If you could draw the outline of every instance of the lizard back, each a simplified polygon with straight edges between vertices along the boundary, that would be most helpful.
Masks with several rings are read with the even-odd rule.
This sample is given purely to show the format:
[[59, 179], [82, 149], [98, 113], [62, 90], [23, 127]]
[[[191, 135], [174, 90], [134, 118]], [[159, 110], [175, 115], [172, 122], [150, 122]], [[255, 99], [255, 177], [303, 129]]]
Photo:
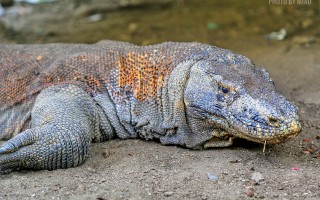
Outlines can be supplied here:
[[59, 44], [37, 45], [2, 45], [0, 52], [0, 84], [4, 87], [0, 87], [0, 107], [6, 107], [15, 105], [29, 99], [31, 99], [43, 89], [49, 86], [58, 84], [67, 83], [79, 85], [86, 91], [93, 95], [100, 92], [104, 92], [108, 90], [113, 98], [118, 99], [131, 93], [137, 100], [144, 100], [155, 96], [156, 92], [162, 85], [166, 75], [170, 73], [178, 63], [190, 56], [190, 52], [194, 54], [202, 50], [199, 44], [194, 43], [194, 48], [184, 48], [183, 42], [178, 45], [174, 45], [170, 42], [144, 47], [137, 46], [123, 42], [104, 41], [93, 45]]

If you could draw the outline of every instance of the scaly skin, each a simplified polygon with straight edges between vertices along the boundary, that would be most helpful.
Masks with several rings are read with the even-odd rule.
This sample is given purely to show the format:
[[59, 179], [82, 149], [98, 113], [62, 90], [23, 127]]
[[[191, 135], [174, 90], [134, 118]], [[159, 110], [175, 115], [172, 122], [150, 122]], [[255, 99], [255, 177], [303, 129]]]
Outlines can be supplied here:
[[77, 166], [84, 162], [91, 142], [100, 142], [116, 137], [124, 139], [131, 138], [158, 139], [163, 144], [174, 144], [196, 149], [202, 148], [230, 146], [234, 138], [243, 138], [259, 143], [274, 144], [283, 142], [296, 136], [301, 129], [296, 107], [279, 94], [265, 69], [256, 67], [248, 58], [217, 47], [196, 43], [175, 43], [169, 42], [157, 45], [142, 47], [122, 42], [104, 41], [93, 45], [58, 44], [44, 45], [0, 45], [0, 139], [7, 140], [0, 148], [0, 173], [6, 173], [24, 168], [33, 169], [53, 169]]

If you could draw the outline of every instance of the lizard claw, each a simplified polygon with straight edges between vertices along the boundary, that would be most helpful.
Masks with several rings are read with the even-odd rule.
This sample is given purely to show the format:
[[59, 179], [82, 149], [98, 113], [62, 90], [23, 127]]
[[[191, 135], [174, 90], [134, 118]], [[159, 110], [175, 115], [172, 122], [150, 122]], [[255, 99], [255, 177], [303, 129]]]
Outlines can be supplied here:
[[4, 143], [0, 148], [0, 174], [4, 174], [9, 173], [14, 170], [18, 169], [21, 167], [27, 167], [27, 165], [28, 161], [24, 162], [25, 157], [27, 156], [29, 160], [35, 154], [32, 154], [32, 148], [33, 150], [32, 144], [36, 142], [39, 137], [37, 133], [42, 130], [38, 128], [34, 128], [36, 129], [29, 129], [19, 134], [13, 138]]
[[90, 144], [90, 140], [87, 140], [82, 137], [78, 137], [72, 138], [72, 135], [78, 132], [73, 125], [57, 128], [57, 124], [53, 123], [39, 128], [29, 129], [19, 134], [2, 145], [0, 149], [0, 174], [3, 174], [20, 169], [44, 169], [53, 170], [59, 168], [67, 168], [81, 164], [83, 162]]
[[26, 146], [32, 144], [35, 140], [36, 136], [32, 129], [29, 129], [27, 130], [4, 143], [0, 148], [0, 154], [3, 154], [16, 151], [17, 150], [21, 147]]

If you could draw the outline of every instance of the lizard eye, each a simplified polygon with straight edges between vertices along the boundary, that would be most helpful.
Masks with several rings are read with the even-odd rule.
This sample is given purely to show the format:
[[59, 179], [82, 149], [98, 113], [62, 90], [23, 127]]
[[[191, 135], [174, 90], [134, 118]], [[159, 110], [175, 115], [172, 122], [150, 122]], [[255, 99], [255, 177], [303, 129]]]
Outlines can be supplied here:
[[221, 89], [224, 94], [227, 94], [229, 91], [229, 89], [225, 87], [222, 87]]

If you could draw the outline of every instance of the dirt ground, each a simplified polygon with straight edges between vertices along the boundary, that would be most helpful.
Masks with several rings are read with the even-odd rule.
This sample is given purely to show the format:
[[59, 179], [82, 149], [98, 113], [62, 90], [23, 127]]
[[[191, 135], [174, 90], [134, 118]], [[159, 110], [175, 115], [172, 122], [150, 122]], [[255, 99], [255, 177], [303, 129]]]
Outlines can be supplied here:
[[[320, 178], [319, 174], [320, 158], [312, 157], [312, 152], [320, 147], [320, 45], [317, 39], [313, 44], [295, 43], [292, 37], [287, 40], [273, 42], [254, 38], [246, 39], [242, 34], [241, 38], [231, 36], [229, 41], [207, 42], [226, 47], [249, 57], [259, 66], [265, 67], [270, 73], [279, 91], [298, 106], [303, 125], [303, 131], [295, 139], [284, 144], [274, 145], [268, 145], [264, 155], [262, 151], [263, 145], [253, 143], [243, 140], [237, 140], [233, 147], [200, 151], [186, 149], [173, 146], [164, 146], [154, 141], [132, 140], [114, 140], [97, 144], [93, 144], [89, 156], [84, 164], [79, 167], [52, 171], [22, 171], [0, 176], [0, 199], [169, 199], [304, 199], [320, 199]], [[312, 28], [310, 32], [299, 32], [301, 37], [308, 37], [312, 34], [317, 38]], [[13, 43], [12, 39], [4, 37], [0, 42]]]
[[[287, 52], [283, 49], [261, 49], [258, 53], [246, 54], [255, 59], [257, 64], [265, 66], [271, 73], [280, 91], [299, 106], [304, 129], [300, 135], [292, 141], [281, 145], [268, 146], [264, 156], [262, 152], [262, 146], [241, 140], [234, 147], [201, 151], [197, 151], [171, 146], [163, 146], [156, 142], [137, 140], [114, 140], [92, 146], [90, 154], [85, 164], [75, 168], [52, 171], [23, 171], [1, 176], [0, 187], [0, 199], [120, 199], [248, 199], [251, 191], [255, 198], [268, 199], [319, 199], [320, 193], [319, 158], [312, 158], [305, 149], [312, 143], [319, 148], [320, 114], [320, 94], [319, 87], [320, 81], [317, 77], [320, 73], [320, 49], [317, 45], [306, 48], [297, 47]], [[264, 179], [255, 184], [251, 179], [254, 172], [260, 172]], [[212, 180], [208, 177], [216, 176], [218, 180]]]

